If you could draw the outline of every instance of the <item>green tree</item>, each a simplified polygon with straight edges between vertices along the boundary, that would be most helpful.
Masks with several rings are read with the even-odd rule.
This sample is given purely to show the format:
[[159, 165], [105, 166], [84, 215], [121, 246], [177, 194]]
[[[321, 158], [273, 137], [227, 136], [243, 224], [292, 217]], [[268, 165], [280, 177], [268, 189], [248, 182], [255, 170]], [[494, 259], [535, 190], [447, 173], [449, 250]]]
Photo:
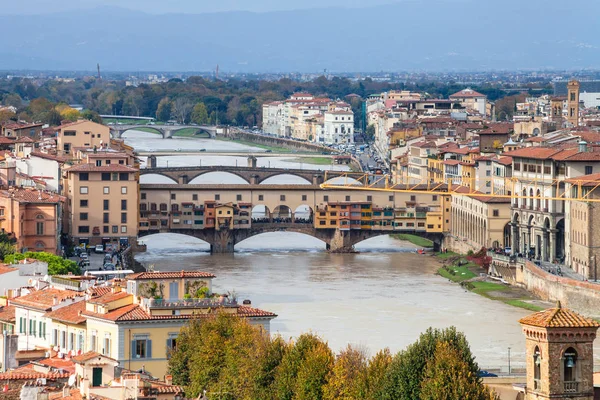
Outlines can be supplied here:
[[334, 362], [334, 354], [325, 342], [320, 341], [311, 349], [307, 352], [305, 357], [300, 364], [295, 384], [295, 391], [294, 400], [316, 400], [323, 399], [323, 389], [327, 383], [327, 379], [331, 372]]
[[496, 398], [495, 394], [489, 391], [477, 376], [477, 373], [472, 370], [468, 362], [463, 359], [458, 349], [453, 347], [449, 342], [437, 342], [435, 354], [427, 363], [421, 385], [421, 400], [452, 400], [456, 399], [473, 400], [488, 400]]
[[65, 107], [67, 108], [63, 108], [60, 112], [60, 115], [62, 119], [63, 120], [74, 121], [72, 122], [77, 121], [80, 116], [80, 115], [79, 111], [70, 107]]
[[446, 342], [457, 351], [461, 359], [467, 364], [470, 371], [476, 375], [479, 369], [470, 350], [468, 343], [464, 334], [457, 332], [454, 326], [443, 330], [429, 328], [425, 333], [421, 334], [417, 341], [395, 356], [387, 372], [382, 388], [383, 389], [381, 399], [391, 400], [393, 399], [406, 400], [419, 399], [425, 368], [428, 361], [434, 356], [438, 342]]
[[[298, 386], [304, 386], [301, 390], [303, 394], [310, 391], [305, 387], [309, 385], [312, 389], [312, 384], [304, 371], [301, 382], [298, 377], [301, 369], [305, 370], [310, 367], [304, 365], [312, 350], [316, 348], [321, 348], [326, 345], [319, 337], [311, 333], [300, 335], [297, 340], [285, 354], [276, 373], [273, 388], [275, 396], [278, 400], [289, 400], [296, 399], [295, 394], [298, 390]], [[311, 354], [311, 367], [318, 354]]]
[[[256, 390], [264, 389], [258, 377], [263, 376], [265, 383], [270, 381], [261, 374], [273, 375], [271, 369], [276, 366], [278, 357], [269, 352], [269, 339], [264, 332], [250, 325], [247, 320], [222, 312], [212, 317], [194, 320], [181, 330], [177, 343], [177, 348], [172, 354], [169, 364], [169, 370], [175, 378], [176, 383], [186, 387], [186, 394], [195, 397], [204, 390], [208, 391], [210, 398], [229, 399], [250, 399], [257, 398], [254, 394]], [[271, 355], [270, 361], [266, 361], [267, 353]]]
[[104, 123], [101, 117], [97, 112], [87, 109], [81, 112], [81, 118], [95, 122], [100, 124]]
[[367, 127], [366, 131], [366, 135], [369, 140], [373, 140], [375, 136], [375, 127], [373, 124], [369, 124]]
[[167, 121], [171, 118], [172, 110], [173, 110], [173, 106], [171, 102], [168, 98], [163, 98], [159, 103], [156, 110], [156, 117], [158, 121], [166, 122]]
[[357, 398], [369, 399], [369, 400], [382, 398], [382, 389], [383, 383], [392, 360], [391, 354], [388, 348], [380, 351], [373, 357], [369, 360], [367, 368], [359, 378], [358, 387], [358, 394]]
[[348, 345], [338, 356], [328, 378], [327, 384], [323, 390], [323, 398], [327, 400], [333, 400], [337, 399], [346, 400], [351, 400], [365, 397], [360, 395], [360, 381], [362, 377], [366, 375], [367, 365], [367, 358], [364, 351]]
[[39, 260], [48, 263], [48, 275], [61, 275], [71, 273], [76, 274], [80, 274], [80, 269], [75, 261], [69, 260], [53, 254], [45, 252], [27, 252], [23, 253], [17, 253], [6, 255], [4, 258], [4, 263], [11, 264], [27, 258]]
[[194, 107], [191, 114], [191, 122], [201, 125], [208, 124], [209, 120], [207, 109], [205, 104], [201, 102], [198, 102]]

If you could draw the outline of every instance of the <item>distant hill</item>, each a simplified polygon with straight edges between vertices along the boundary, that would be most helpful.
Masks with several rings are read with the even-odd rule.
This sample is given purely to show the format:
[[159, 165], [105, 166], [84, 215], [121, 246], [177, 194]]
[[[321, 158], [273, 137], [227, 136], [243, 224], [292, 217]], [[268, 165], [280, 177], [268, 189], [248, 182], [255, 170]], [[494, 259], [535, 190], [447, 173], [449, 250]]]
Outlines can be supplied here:
[[480, 0], [407, 0], [401, 3], [361, 9], [330, 8], [266, 13], [232, 12], [193, 15], [187, 14], [153, 15], [119, 8], [105, 7], [81, 11], [28, 16], [0, 16], [0, 69], [34, 69], [93, 70], [98, 61], [104, 70], [132, 70], [199, 71], [212, 70], [218, 63], [223, 71], [271, 72], [292, 71], [364, 71], [425, 69], [435, 71], [451, 69], [471, 70], [531, 68], [582, 68], [600, 66], [600, 36], [596, 30], [600, 4], [597, 0], [576, 0], [549, 6], [545, 0], [504, 0], [500, 2]]

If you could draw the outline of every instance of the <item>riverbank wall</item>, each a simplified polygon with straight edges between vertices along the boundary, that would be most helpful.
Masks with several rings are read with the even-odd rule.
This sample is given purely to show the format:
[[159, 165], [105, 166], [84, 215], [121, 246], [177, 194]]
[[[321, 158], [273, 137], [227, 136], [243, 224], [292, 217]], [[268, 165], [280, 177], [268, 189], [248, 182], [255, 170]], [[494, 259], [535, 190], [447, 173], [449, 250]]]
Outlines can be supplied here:
[[255, 134], [245, 132], [241, 132], [230, 128], [224, 132], [222, 136], [234, 140], [243, 140], [258, 144], [267, 146], [282, 147], [299, 151], [312, 152], [320, 154], [324, 153], [329, 154], [333, 154], [335, 153], [331, 148], [317, 144], [308, 142], [304, 142], [282, 138]]
[[529, 261], [520, 259], [512, 263], [508, 257], [492, 254], [493, 260], [490, 266], [490, 275], [501, 277], [510, 284], [524, 288], [542, 300], [553, 302], [559, 301], [564, 306], [591, 317], [600, 318], [600, 284], [572, 279], [567, 277], [555, 275], [541, 268]]

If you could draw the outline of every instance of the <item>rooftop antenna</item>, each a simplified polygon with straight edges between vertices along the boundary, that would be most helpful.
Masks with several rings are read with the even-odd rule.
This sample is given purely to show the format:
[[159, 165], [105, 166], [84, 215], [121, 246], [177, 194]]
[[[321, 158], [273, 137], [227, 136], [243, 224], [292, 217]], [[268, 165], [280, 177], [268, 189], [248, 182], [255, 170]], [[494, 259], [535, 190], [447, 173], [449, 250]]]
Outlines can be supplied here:
[[219, 80], [219, 67], [218, 63], [216, 67], [215, 78], [217, 80]]
[[100, 67], [99, 63], [97, 63], [97, 75], [98, 75], [97, 77], [99, 81], [101, 80], [101, 76]]

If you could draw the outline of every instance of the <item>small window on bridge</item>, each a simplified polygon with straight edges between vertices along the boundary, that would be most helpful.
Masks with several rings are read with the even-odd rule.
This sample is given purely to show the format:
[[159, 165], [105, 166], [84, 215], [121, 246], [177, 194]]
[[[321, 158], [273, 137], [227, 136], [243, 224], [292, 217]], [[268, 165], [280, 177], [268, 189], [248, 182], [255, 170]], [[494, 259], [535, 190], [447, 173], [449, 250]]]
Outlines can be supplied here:
[[198, 195], [197, 194], [193, 194], [192, 196], [192, 200], [195, 201], [199, 200], [198, 199]]
[[329, 197], [330, 196], [327, 195], [323, 196], [323, 200], [324, 202], [328, 202], [329, 201]]
[[351, 196], [345, 196], [345, 201], [351, 201]]
[[286, 199], [285, 195], [280, 195], [280, 201], [285, 201]]
[[171, 200], [176, 200], [176, 195], [177, 194], [173, 193], [171, 195]]
[[264, 200], [264, 196], [263, 195], [259, 195], [258, 198], [259, 201], [263, 201]]
[[302, 201], [306, 201], [307, 199], [307, 195], [302, 195]]
[[241, 201], [242, 199], [242, 195], [240, 194], [239, 193], [236, 197], [237, 202], [238, 201]]
[[142, 200], [146, 200], [146, 193], [141, 193], [141, 198]]
[[215, 194], [215, 200], [220, 200], [220, 194]]
[[392, 202], [394, 201], [394, 196], [392, 195], [389, 196], [389, 201]]
[[372, 200], [372, 196], [370, 195], [367, 196], [367, 201], [371, 202]]

